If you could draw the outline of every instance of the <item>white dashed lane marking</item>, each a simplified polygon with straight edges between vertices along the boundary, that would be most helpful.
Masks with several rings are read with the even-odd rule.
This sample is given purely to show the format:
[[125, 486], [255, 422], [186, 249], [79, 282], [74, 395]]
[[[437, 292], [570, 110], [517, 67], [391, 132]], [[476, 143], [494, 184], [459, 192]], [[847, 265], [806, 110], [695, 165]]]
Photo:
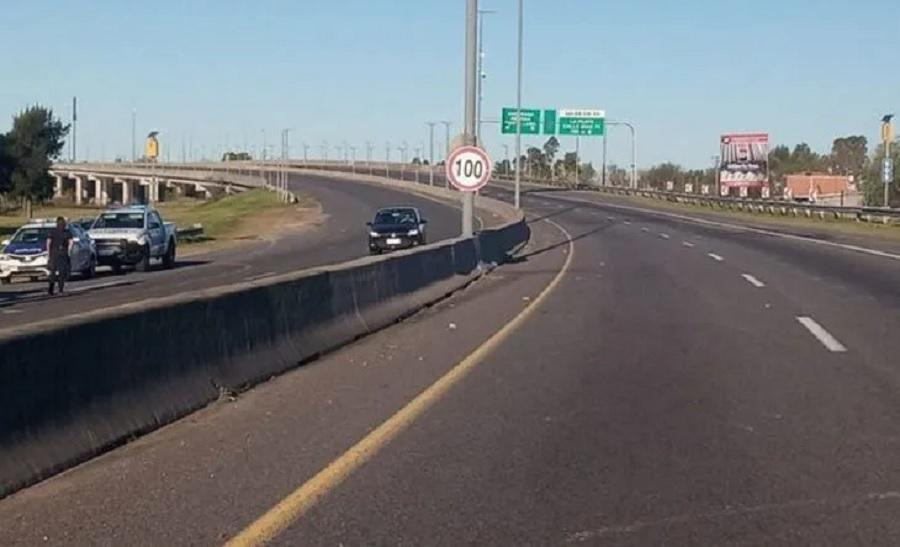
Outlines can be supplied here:
[[689, 241], [684, 241], [683, 244], [683, 246], [690, 248], [694, 247], [694, 243], [688, 242]]
[[660, 233], [659, 235], [662, 239], [666, 239], [666, 240], [670, 239], [670, 236], [668, 234], [664, 233]]
[[813, 319], [807, 316], [798, 316], [797, 320], [831, 352], [847, 352], [846, 347], [842, 344], [833, 336]]
[[755, 287], [760, 288], [765, 287], [764, 283], [752, 275], [750, 274], [742, 274], [742, 277], [748, 282]]
[[721, 256], [713, 253], [708, 253], [708, 256], [713, 259], [719, 262], [723, 261], [725, 259]]

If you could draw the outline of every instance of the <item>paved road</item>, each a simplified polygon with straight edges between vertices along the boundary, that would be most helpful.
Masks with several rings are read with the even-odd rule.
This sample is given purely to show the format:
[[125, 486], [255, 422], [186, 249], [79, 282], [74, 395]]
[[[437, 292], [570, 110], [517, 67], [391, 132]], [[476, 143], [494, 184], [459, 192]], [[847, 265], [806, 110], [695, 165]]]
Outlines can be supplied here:
[[0, 544], [219, 544], [236, 535], [293, 492], [275, 518], [275, 544], [292, 545], [570, 545], [895, 545], [900, 543], [900, 342], [900, 262], [895, 258], [741, 229], [693, 223], [554, 193], [525, 196], [535, 236], [521, 258], [435, 308], [240, 396], [217, 405], [67, 473], [0, 502]]
[[460, 218], [454, 205], [385, 187], [305, 175], [294, 175], [291, 179], [291, 189], [309, 194], [320, 203], [326, 216], [321, 223], [275, 240], [261, 240], [236, 250], [221, 251], [180, 259], [175, 270], [144, 273], [131, 272], [121, 277], [102, 270], [99, 278], [87, 282], [73, 281], [69, 287], [70, 295], [64, 298], [47, 296], [44, 283], [17, 284], [0, 288], [0, 328], [21, 325], [32, 322], [143, 299], [259, 278], [313, 266], [340, 262], [367, 255], [365, 224], [379, 207], [401, 204], [407, 204], [418, 207], [429, 222], [428, 233], [431, 242], [459, 235]]

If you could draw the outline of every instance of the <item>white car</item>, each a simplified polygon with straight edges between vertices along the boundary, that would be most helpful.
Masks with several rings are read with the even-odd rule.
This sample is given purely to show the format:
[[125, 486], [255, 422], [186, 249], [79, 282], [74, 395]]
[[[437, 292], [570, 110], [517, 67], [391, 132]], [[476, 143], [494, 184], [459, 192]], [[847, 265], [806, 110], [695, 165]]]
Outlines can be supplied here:
[[[50, 232], [57, 225], [54, 219], [34, 220], [24, 225], [8, 240], [3, 241], [0, 251], [0, 283], [9, 283], [15, 278], [27, 278], [34, 282], [49, 275], [46, 242]], [[71, 223], [67, 228], [72, 236], [73, 243], [70, 253], [71, 272], [79, 274], [86, 278], [95, 276], [97, 261], [96, 247], [91, 237], [77, 224]]]

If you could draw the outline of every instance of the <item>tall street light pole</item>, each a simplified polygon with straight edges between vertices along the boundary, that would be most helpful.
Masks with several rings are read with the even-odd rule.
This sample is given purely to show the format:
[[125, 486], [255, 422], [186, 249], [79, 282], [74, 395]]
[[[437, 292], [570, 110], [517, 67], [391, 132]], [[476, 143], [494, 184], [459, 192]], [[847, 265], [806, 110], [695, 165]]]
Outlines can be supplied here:
[[[620, 125], [628, 127], [631, 133], [632, 146], [631, 163], [631, 189], [637, 189], [637, 175], [636, 171], [637, 153], [637, 144], [636, 129], [633, 123], [625, 121], [610, 121], [606, 122], [606, 126], [613, 126]], [[606, 169], [606, 155], [605, 146], [604, 147], [603, 161], [604, 183], [606, 185], [606, 179], [605, 175]], [[605, 144], [606, 136], [606, 132], [604, 132], [604, 146]]]
[[132, 163], [136, 162], [136, 108], [132, 108], [132, 114], [131, 125], [132, 133], [131, 137], [132, 151], [131, 155], [132, 157]]
[[[477, 145], [476, 136], [477, 74], [478, 61], [477, 56], [478, 0], [467, 0], [465, 36], [465, 56], [464, 123], [463, 137], [466, 145]], [[461, 225], [463, 237], [471, 237], [473, 233], [474, 192], [462, 192], [462, 220]]]
[[521, 208], [520, 197], [521, 161], [521, 131], [522, 127], [521, 118], [522, 88], [523, 46], [523, 0], [518, 0], [518, 26], [517, 69], [517, 95], [516, 126], [516, 158], [517, 164], [515, 174], [514, 197], [514, 206], [517, 210]]
[[483, 99], [483, 84], [486, 74], [484, 71], [484, 59], [485, 55], [484, 48], [484, 15], [497, 13], [495, 10], [478, 10], [478, 64], [477, 93], [478, 99], [476, 117], [476, 137], [480, 142], [482, 139], [482, 123], [483, 113], [482, 109]]
[[429, 128], [429, 181], [430, 185], [434, 185], [434, 128], [437, 122], [426, 122], [426, 124]]
[[444, 125], [445, 129], [445, 145], [444, 160], [448, 159], [450, 152], [450, 128], [453, 122], [449, 121], [441, 121], [440, 123]]
[[882, 118], [882, 136], [885, 156], [883, 162], [884, 201], [883, 205], [886, 209], [890, 206], [889, 195], [890, 185], [892, 181], [893, 168], [891, 154], [891, 144], [894, 138], [892, 118], [895, 116], [889, 113]]

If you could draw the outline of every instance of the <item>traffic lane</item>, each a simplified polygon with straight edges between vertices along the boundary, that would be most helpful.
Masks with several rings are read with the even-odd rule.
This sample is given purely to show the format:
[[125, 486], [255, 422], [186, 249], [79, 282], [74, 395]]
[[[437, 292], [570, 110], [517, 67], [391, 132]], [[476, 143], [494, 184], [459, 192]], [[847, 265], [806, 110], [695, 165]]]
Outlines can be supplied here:
[[454, 205], [395, 189], [368, 184], [294, 174], [289, 180], [293, 190], [307, 193], [320, 203], [325, 214], [318, 224], [283, 234], [276, 238], [260, 239], [235, 248], [179, 259], [175, 270], [145, 273], [131, 272], [120, 278], [127, 281], [115, 284], [110, 278], [89, 282], [73, 281], [69, 287], [72, 296], [61, 298], [33, 292], [44, 284], [13, 285], [0, 288], [0, 328], [73, 315], [99, 308], [254, 279], [311, 267], [342, 262], [368, 254], [366, 223], [378, 208], [395, 205], [407, 205], [418, 207], [429, 222], [427, 230], [430, 242], [455, 237], [459, 234], [460, 216]]
[[[324, 498], [275, 542], [283, 545], [386, 544], [644, 545], [653, 544], [896, 544], [900, 537], [900, 475], [895, 456], [900, 445], [900, 414], [895, 391], [855, 371], [853, 348], [843, 354], [830, 353], [795, 324], [794, 311], [778, 302], [769, 303], [751, 286], [728, 273], [719, 263], [665, 238], [653, 237], [615, 219], [611, 228], [577, 239], [572, 268], [544, 307], [420, 420]], [[581, 209], [557, 218], [575, 237], [593, 230]]]
[[[604, 208], [601, 203], [600, 209], [616, 215], [623, 215], [642, 225], [651, 227], [650, 232], [655, 235], [662, 234], [694, 248], [697, 252], [722, 259], [735, 276], [760, 289], [769, 297], [791, 305], [799, 317], [810, 317], [842, 345], [855, 347], [861, 373], [870, 374], [900, 388], [900, 364], [895, 357], [900, 354], [900, 340], [890, 334], [900, 329], [900, 260], [841, 248], [743, 230], [703, 225], [641, 212]], [[561, 197], [555, 200], [561, 203], [576, 203]]]
[[413, 398], [523, 309], [558, 272], [565, 259], [565, 239], [559, 231], [545, 223], [535, 223], [526, 253], [538, 252], [521, 263], [506, 265], [450, 298], [406, 320], [242, 394], [233, 402], [223, 401], [72, 470], [0, 501], [0, 545], [64, 544], [205, 545], [222, 543]]

